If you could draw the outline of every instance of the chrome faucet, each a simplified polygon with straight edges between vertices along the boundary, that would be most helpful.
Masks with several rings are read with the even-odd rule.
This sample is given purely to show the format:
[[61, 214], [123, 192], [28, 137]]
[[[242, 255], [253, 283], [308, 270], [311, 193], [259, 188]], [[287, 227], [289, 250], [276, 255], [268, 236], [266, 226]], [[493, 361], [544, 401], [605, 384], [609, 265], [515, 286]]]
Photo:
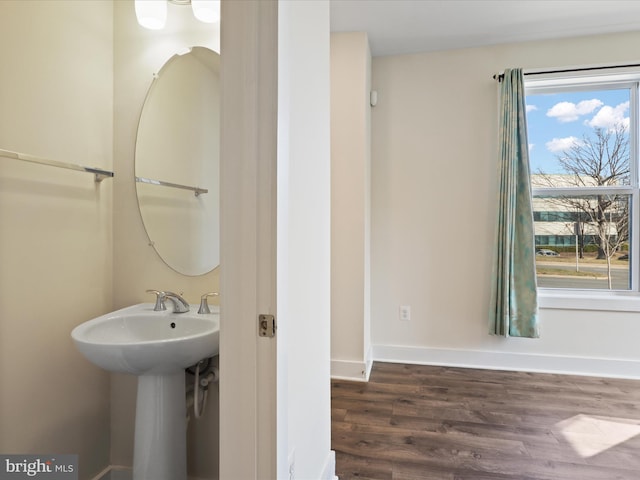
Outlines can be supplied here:
[[198, 314], [207, 314], [211, 313], [207, 300], [207, 297], [212, 296], [219, 296], [219, 292], [209, 292], [211, 293], [206, 293], [201, 296], [201, 300], [200, 305], [198, 312]]
[[171, 292], [164, 292], [164, 298], [171, 301], [173, 305], [173, 313], [184, 313], [189, 311], [189, 305], [187, 301], [183, 297], [178, 294]]
[[172, 292], [168, 292], [155, 290], [147, 290], [146, 293], [152, 293], [156, 295], [156, 300], [155, 305], [153, 311], [162, 311], [166, 310], [165, 301], [167, 299], [171, 301], [173, 305], [173, 313], [184, 313], [189, 311], [189, 305], [187, 301], [182, 297], [178, 294]]
[[151, 293], [156, 295], [156, 300], [155, 305], [153, 310], [156, 311], [162, 311], [166, 310], [166, 307], [164, 303], [165, 293], [161, 291], [157, 290], [150, 289], [145, 291], [147, 292], [145, 293]]

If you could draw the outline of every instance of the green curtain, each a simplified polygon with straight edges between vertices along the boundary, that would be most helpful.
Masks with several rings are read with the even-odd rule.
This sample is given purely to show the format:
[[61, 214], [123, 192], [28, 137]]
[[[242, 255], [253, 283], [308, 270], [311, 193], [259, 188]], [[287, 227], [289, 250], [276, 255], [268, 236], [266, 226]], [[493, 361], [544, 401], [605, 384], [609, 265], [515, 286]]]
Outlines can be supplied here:
[[535, 248], [529, 166], [524, 86], [522, 69], [506, 69], [501, 83], [499, 144], [500, 152], [500, 176], [498, 212], [495, 247], [495, 262], [493, 270], [490, 318], [490, 333], [494, 335], [539, 338], [536, 274], [535, 269]]

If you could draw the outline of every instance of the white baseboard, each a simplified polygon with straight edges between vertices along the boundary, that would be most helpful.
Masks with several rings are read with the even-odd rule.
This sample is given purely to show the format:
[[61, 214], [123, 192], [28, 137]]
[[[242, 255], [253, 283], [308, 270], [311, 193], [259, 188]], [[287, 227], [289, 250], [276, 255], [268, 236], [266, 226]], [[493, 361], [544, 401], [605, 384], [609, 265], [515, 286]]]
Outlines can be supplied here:
[[110, 477], [108, 476], [112, 470], [112, 466], [108, 466], [103, 470], [91, 479], [92, 480], [100, 480], [107, 479]]
[[338, 478], [335, 474], [336, 464], [335, 451], [331, 450], [328, 456], [322, 473], [321, 480], [338, 480]]
[[96, 476], [91, 480], [132, 480], [133, 476], [133, 471], [131, 467], [128, 467], [111, 465], [105, 469]]
[[365, 380], [368, 381], [370, 376], [371, 370], [373, 366], [373, 348], [374, 347], [370, 346], [367, 352], [365, 361], [365, 365], [366, 371]]
[[[117, 466], [110, 466], [106, 468], [96, 476], [91, 479], [94, 480], [133, 480], [133, 470], [131, 467]], [[198, 477], [193, 477], [189, 476], [187, 480], [208, 480]], [[335, 470], [335, 456], [334, 458], [334, 472]]]
[[368, 382], [373, 363], [373, 347], [370, 347], [366, 353], [364, 361], [340, 360], [331, 360], [331, 378], [345, 380]]
[[344, 380], [359, 381], [366, 382], [368, 380], [373, 362], [371, 358], [368, 362], [360, 361], [331, 360], [331, 378]]
[[551, 355], [465, 350], [399, 346], [373, 345], [373, 360], [382, 362], [419, 364], [470, 368], [551, 373], [618, 378], [640, 379], [640, 361]]

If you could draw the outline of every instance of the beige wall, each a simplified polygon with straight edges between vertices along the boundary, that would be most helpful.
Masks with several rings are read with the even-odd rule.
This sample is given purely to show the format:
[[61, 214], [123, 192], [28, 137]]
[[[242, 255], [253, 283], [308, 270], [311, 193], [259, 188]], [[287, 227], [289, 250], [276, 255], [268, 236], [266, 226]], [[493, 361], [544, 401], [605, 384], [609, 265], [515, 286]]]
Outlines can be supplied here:
[[[112, 308], [112, 261], [111, 212], [113, 179], [94, 184], [93, 175], [0, 158], [0, 383], [0, 453], [77, 453], [80, 457], [80, 478], [86, 479], [103, 469], [109, 462], [109, 375], [86, 361], [74, 348], [69, 333], [77, 325]], [[112, 170], [113, 62], [113, 9], [111, 1], [76, 2], [78, 1], [0, 1], [0, 148]]]
[[[118, 308], [133, 304], [153, 300], [144, 290], [151, 289], [171, 290], [184, 293], [184, 297], [192, 303], [198, 303], [202, 293], [218, 290], [218, 271], [198, 277], [188, 277], [177, 273], [162, 262], [148, 241], [138, 210], [135, 191], [134, 172], [134, 154], [137, 124], [144, 99], [152, 80], [152, 75], [175, 53], [187, 47], [200, 44], [219, 52], [219, 27], [201, 23], [194, 19], [190, 8], [169, 4], [167, 27], [161, 31], [145, 30], [136, 23], [133, 0], [114, 2], [115, 47], [114, 58], [114, 167], [116, 171], [114, 186], [114, 307]], [[128, 466], [132, 464], [133, 442], [133, 422], [135, 410], [136, 378], [131, 376], [113, 375], [111, 394], [112, 407], [111, 430], [112, 464]], [[218, 425], [217, 388], [210, 391], [207, 415], [197, 423], [191, 422], [189, 436], [190, 475], [206, 478], [217, 478]]]
[[[532, 369], [558, 368], [589, 373], [624, 373], [625, 365], [636, 366], [640, 353], [635, 340], [640, 334], [636, 313], [597, 312], [542, 309], [540, 316], [542, 337], [538, 340], [493, 338], [487, 334], [487, 317], [497, 191], [496, 141], [497, 133], [497, 85], [491, 76], [507, 67], [542, 68], [637, 62], [640, 33], [625, 34], [506, 45], [373, 59], [373, 88], [379, 91], [378, 105], [372, 112], [372, 272], [372, 339], [376, 358], [419, 359], [424, 361]], [[398, 320], [398, 305], [411, 305], [413, 318], [408, 323]], [[563, 363], [563, 357], [572, 357], [563, 367], [553, 363]]]
[[368, 373], [367, 362], [369, 358], [370, 334], [369, 259], [370, 225], [371, 109], [370, 103], [371, 77], [371, 55], [366, 32], [331, 33], [331, 243], [331, 342], [332, 376], [364, 379]]

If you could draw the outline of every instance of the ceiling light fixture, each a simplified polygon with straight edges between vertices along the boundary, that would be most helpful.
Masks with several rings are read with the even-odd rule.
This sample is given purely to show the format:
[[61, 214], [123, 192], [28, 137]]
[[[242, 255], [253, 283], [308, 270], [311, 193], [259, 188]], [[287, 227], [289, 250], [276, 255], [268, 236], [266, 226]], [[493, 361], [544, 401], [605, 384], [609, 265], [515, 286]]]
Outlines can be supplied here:
[[214, 23], [220, 20], [220, 0], [135, 0], [135, 10], [138, 23], [145, 28], [155, 30], [160, 30], [166, 25], [167, 15], [167, 4], [170, 3], [177, 5], [191, 5], [195, 18], [205, 23]]

